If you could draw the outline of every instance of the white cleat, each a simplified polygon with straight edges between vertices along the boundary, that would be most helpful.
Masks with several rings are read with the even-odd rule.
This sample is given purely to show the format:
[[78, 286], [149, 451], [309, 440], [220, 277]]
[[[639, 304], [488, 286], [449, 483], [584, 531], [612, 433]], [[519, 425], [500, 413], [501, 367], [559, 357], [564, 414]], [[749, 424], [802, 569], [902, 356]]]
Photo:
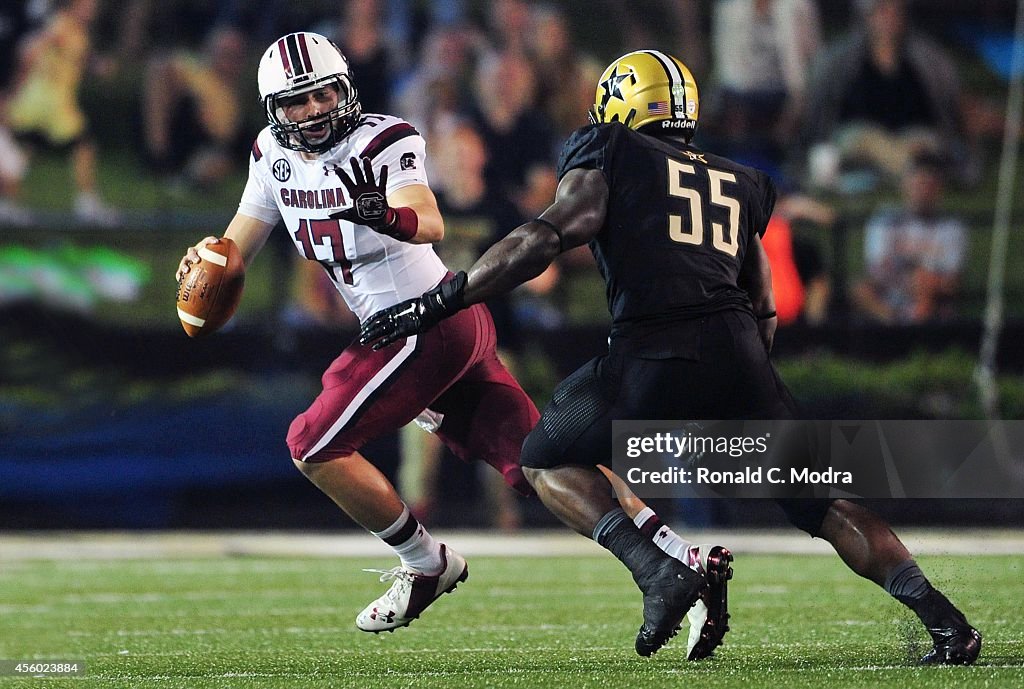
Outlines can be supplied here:
[[464, 558], [442, 544], [440, 550], [443, 569], [440, 574], [430, 576], [414, 572], [399, 566], [389, 570], [363, 570], [381, 573], [380, 582], [393, 581], [391, 587], [379, 598], [368, 605], [356, 618], [356, 625], [360, 630], [373, 633], [390, 632], [408, 625], [439, 597], [454, 590], [458, 584], [468, 579], [468, 567]]
[[706, 576], [707, 584], [700, 598], [688, 612], [687, 617], [690, 626], [687, 647], [687, 660], [699, 660], [712, 656], [715, 649], [723, 643], [724, 636], [729, 630], [728, 619], [727, 582], [733, 575], [731, 564], [734, 558], [730, 551], [722, 546], [704, 544], [696, 546], [700, 572]]

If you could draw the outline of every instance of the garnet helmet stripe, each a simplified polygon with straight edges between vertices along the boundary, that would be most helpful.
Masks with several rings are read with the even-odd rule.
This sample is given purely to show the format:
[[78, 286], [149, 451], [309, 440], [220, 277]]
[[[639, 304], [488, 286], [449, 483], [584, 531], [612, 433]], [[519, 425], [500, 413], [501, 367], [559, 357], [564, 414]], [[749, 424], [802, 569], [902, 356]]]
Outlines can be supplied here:
[[283, 68], [287, 78], [291, 79], [293, 75], [284, 38], [278, 40], [277, 46], [282, 62]]
[[307, 46], [306, 34], [304, 33], [297, 34], [299, 49], [304, 67], [304, 73], [312, 72], [313, 69]]

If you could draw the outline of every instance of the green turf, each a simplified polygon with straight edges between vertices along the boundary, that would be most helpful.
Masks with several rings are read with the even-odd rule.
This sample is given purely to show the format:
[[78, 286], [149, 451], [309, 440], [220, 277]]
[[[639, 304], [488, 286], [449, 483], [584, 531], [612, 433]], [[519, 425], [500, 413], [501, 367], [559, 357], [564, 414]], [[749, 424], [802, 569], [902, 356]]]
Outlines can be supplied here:
[[[388, 687], [557, 687], [636, 687], [701, 686], [781, 689], [785, 687], [1018, 687], [1024, 685], [1024, 623], [1018, 615], [1024, 595], [1024, 557], [925, 557], [919, 561], [986, 634], [981, 662], [973, 668], [918, 668], [907, 659], [925, 650], [925, 635], [906, 612], [871, 584], [854, 577], [833, 557], [740, 555], [732, 588], [733, 630], [715, 659], [693, 665], [682, 660], [683, 639], [677, 639], [652, 659], [638, 658], [631, 648], [640, 617], [640, 597], [626, 573], [610, 558], [472, 558], [470, 579], [411, 626], [392, 635], [371, 636], [355, 630], [353, 617], [383, 586], [359, 568], [390, 566], [387, 562], [347, 559], [249, 558], [125, 561], [26, 561], [0, 564], [0, 658], [64, 658], [85, 660], [89, 669], [85, 678], [45, 680], [46, 687]], [[0, 678], [0, 686], [42, 686], [41, 680]]]

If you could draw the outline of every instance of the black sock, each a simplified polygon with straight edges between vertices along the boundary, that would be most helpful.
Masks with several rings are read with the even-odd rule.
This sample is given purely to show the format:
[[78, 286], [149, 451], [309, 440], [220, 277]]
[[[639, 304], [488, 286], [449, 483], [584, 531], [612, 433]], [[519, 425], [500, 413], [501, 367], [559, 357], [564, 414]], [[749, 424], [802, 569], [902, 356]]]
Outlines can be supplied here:
[[967, 623], [965, 618], [942, 593], [934, 588], [913, 559], [904, 562], [894, 568], [887, 578], [884, 587], [888, 593], [915, 612], [927, 628], [938, 628]]
[[670, 558], [647, 537], [643, 535], [633, 522], [620, 507], [605, 514], [594, 529], [593, 539], [612, 553], [630, 570], [636, 583], [643, 591], [646, 580], [650, 578], [652, 571], [659, 562]]

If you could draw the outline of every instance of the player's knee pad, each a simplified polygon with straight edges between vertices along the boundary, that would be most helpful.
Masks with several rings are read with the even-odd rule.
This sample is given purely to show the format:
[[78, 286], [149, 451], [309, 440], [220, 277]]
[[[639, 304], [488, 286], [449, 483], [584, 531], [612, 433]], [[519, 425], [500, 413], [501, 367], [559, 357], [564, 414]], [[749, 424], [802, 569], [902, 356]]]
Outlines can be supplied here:
[[525, 469], [550, 469], [560, 463], [560, 453], [554, 443], [548, 437], [542, 426], [537, 425], [526, 437], [523, 443], [520, 459], [520, 465]]
[[834, 500], [830, 499], [795, 498], [777, 499], [776, 502], [784, 512], [787, 518], [793, 525], [814, 537], [818, 537], [824, 519]]
[[349, 455], [356, 452], [358, 448], [348, 446], [342, 433], [337, 434], [319, 448], [321, 438], [310, 432], [310, 427], [302, 413], [291, 422], [286, 439], [290, 454], [294, 460], [307, 464], [321, 463]]
[[549, 403], [542, 414], [539, 424], [545, 431], [545, 435], [554, 445], [563, 450], [574, 443], [593, 423], [607, 411], [608, 405], [602, 383], [597, 373], [599, 359], [593, 359], [562, 381], [556, 388]]
[[286, 438], [286, 442], [291, 456], [296, 462], [308, 462], [307, 454], [310, 446], [307, 438], [308, 425], [304, 417], [301, 413], [290, 424]]

